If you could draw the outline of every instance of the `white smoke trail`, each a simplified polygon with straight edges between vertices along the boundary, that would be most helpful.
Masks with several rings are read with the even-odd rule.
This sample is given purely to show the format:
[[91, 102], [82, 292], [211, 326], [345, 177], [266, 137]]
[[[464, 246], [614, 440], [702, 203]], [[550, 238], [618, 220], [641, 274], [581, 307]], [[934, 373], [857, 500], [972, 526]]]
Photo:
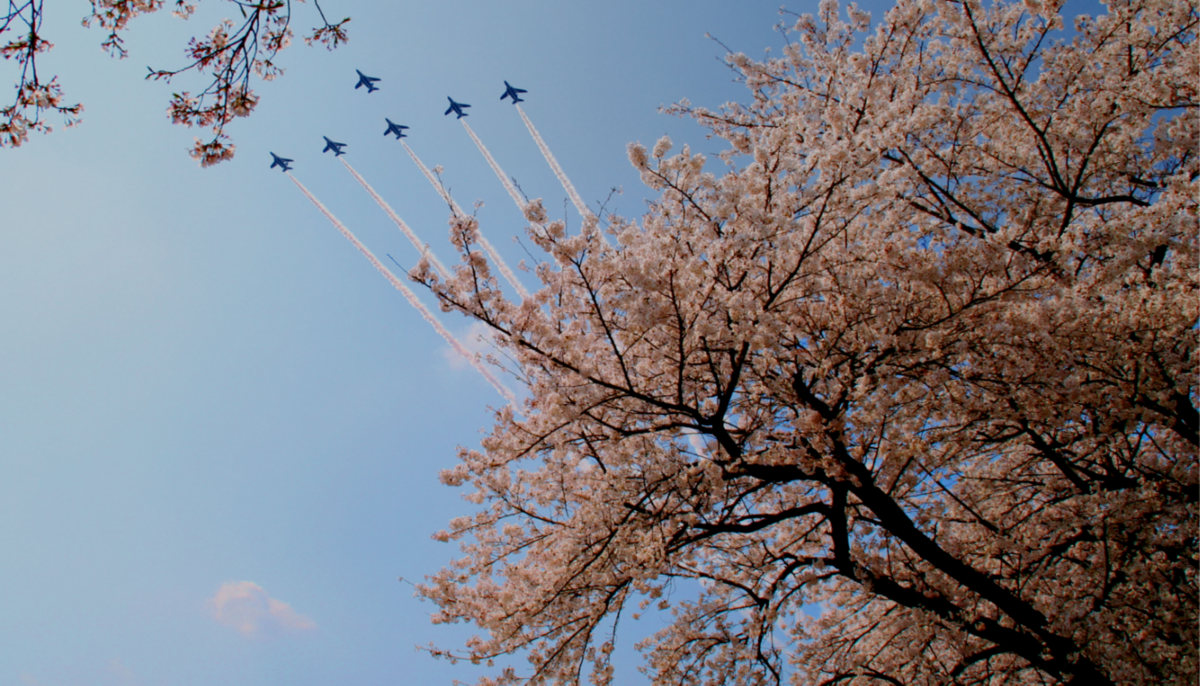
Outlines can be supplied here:
[[[526, 204], [515, 187], [496, 162], [482, 142], [465, 120], [460, 120], [464, 128], [470, 136], [494, 172], [500, 180], [520, 211], [524, 214]], [[540, 224], [534, 222], [532, 223], [538, 230], [543, 229]]]
[[425, 244], [421, 243], [417, 236], [393, 210], [374, 190], [356, 170], [346, 161], [342, 159], [342, 162], [348, 170], [380, 206], [423, 256], [428, 257], [430, 261], [445, 280], [450, 279], [450, 273], [441, 262]]
[[529, 118], [518, 103], [516, 108], [543, 155], [579, 212], [584, 219], [595, 216], [580, 197]]
[[512, 392], [505, 386], [443, 326], [423, 304], [419, 301], [414, 293], [376, 258], [331, 212], [288, 171], [288, 176], [302, 192], [324, 215], [368, 260], [408, 301], [434, 328], [450, 345], [457, 352], [470, 362], [475, 369], [510, 403], [516, 406], [517, 402]]
[[[529, 297], [529, 292], [523, 287], [514, 274], [487, 239], [483, 236], [481, 231], [476, 231], [479, 241], [505, 279], [515, 288], [523, 299]], [[465, 217], [466, 215], [445, 189], [443, 185], [438, 181], [407, 144], [401, 141], [404, 148], [429, 181], [452, 209], [456, 216]]]

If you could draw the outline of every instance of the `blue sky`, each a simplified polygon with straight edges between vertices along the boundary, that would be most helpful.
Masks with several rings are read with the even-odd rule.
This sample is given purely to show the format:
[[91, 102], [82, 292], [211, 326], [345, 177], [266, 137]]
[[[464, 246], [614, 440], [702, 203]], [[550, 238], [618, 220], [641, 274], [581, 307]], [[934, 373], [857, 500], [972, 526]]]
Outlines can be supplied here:
[[[647, 195], [624, 156], [627, 142], [651, 143], [664, 133], [707, 153], [722, 149], [693, 124], [659, 114], [656, 108], [684, 97], [707, 107], [747, 95], [719, 59], [723, 50], [704, 33], [753, 56], [779, 43], [777, 0], [614, 2], [324, 2], [330, 16], [352, 15], [350, 44], [332, 53], [297, 44], [282, 57], [287, 75], [258, 89], [263, 99], [255, 115], [230, 127], [238, 148], [235, 160], [203, 171], [185, 154], [194, 133], [169, 124], [164, 112], [170, 92], [199, 85], [182, 79], [169, 86], [142, 81], [146, 66], [177, 66], [188, 35], [205, 32], [226, 8], [212, 0], [188, 23], [161, 15], [138, 19], [128, 36], [129, 60], [109, 60], [100, 50], [101, 33], [78, 26], [87, 3], [47, 3], [46, 37], [58, 46], [41, 63], [85, 109], [82, 126], [0, 151], [0, 644], [0, 686], [400, 683], [445, 684], [477, 675], [469, 665], [453, 667], [414, 650], [415, 644], [461, 642], [469, 627], [431, 628], [430, 611], [397, 576], [419, 579], [447, 563], [457, 551], [429, 535], [472, 507], [435, 477], [455, 460], [455, 445], [475, 445], [501, 398], [473, 370], [453, 362], [443, 341], [270, 163], [269, 150], [294, 159], [296, 176], [377, 253], [415, 264], [417, 254], [341, 165], [321, 153], [322, 135], [347, 143], [348, 158], [411, 226], [450, 262], [444, 205], [394, 140], [383, 138], [384, 116], [410, 126], [410, 145], [430, 165], [438, 164], [460, 205], [482, 200], [481, 228], [512, 263], [521, 259], [522, 219], [460, 125], [442, 114], [448, 95], [473, 105], [468, 120], [507, 173], [574, 227], [580, 220], [511, 106], [498, 100], [504, 79], [529, 91], [524, 107], [586, 201], [595, 207], [615, 185], [625, 189], [609, 208], [636, 217]], [[376, 94], [353, 89], [356, 68], [383, 79]], [[465, 319], [440, 315], [451, 331], [467, 333]], [[300, 5], [297, 26], [313, 24], [312, 5]]]

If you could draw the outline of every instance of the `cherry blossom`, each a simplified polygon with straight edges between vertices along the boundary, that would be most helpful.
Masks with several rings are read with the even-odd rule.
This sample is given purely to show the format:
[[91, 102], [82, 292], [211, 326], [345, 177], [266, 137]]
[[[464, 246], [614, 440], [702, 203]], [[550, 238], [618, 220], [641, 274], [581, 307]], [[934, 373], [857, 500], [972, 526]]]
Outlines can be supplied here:
[[[185, 72], [194, 71], [211, 76], [211, 82], [195, 96], [186, 91], [173, 96], [167, 112], [173, 123], [210, 128], [214, 137], [208, 141], [197, 139], [190, 153], [204, 167], [233, 157], [235, 149], [224, 129], [234, 118], [249, 116], [259, 99], [250, 87], [252, 79], [272, 80], [283, 73], [276, 62], [277, 54], [291, 43], [292, 0], [262, 0], [234, 3], [243, 17], [240, 26], [229, 20], [222, 21], [203, 38], [192, 38], [186, 49], [187, 65], [177, 69], [150, 69], [146, 79], [168, 81]], [[10, 31], [15, 37], [0, 45], [0, 55], [20, 66], [16, 100], [9, 106], [0, 108], [0, 146], [16, 147], [27, 141], [30, 131], [50, 132], [52, 127], [44, 121], [44, 113], [59, 113], [67, 127], [78, 123], [82, 105], [65, 103], [56, 76], [47, 81], [38, 76], [36, 57], [53, 46], [40, 36], [43, 0], [8, 0], [7, 13], [0, 13], [0, 38]], [[194, 14], [197, 3], [178, 0], [91, 0], [92, 12], [82, 20], [85, 26], [95, 25], [108, 32], [101, 45], [110, 54], [122, 59], [128, 55], [122, 38], [132, 18], [158, 11], [170, 3], [174, 15], [185, 20]], [[331, 50], [347, 40], [346, 19], [330, 24], [317, 0], [312, 0], [322, 23], [303, 39], [309, 44], [322, 44]]]
[[470, 622], [481, 632], [461, 648], [429, 647], [437, 656], [500, 665], [481, 684], [613, 682], [613, 650], [633, 614], [660, 612], [668, 625], [639, 645], [655, 684], [1184, 684], [1197, 680], [1197, 358], [1200, 163], [1198, 11], [1190, 1], [1113, 0], [1101, 16], [1063, 17], [1062, 2], [902, 0], [880, 20], [824, 0], [815, 16], [797, 17], [782, 56], [760, 62], [732, 53], [727, 60], [750, 90], [750, 101], [716, 110], [676, 105], [728, 145], [722, 174], [688, 147], [631, 145], [628, 157], [658, 196], [640, 220], [587, 218], [579, 234], [548, 220], [538, 200], [526, 206], [531, 240], [548, 255], [536, 271], [542, 287], [518, 303], [505, 298], [478, 247], [474, 218], [455, 218], [454, 239], [465, 259], [448, 280], [427, 269], [421, 277], [444, 304], [485, 323], [529, 390], [522, 408], [502, 408], [479, 450], [465, 448], [443, 482], [465, 488], [476, 509], [434, 536], [460, 545], [464, 555], [419, 587], [440, 622]]

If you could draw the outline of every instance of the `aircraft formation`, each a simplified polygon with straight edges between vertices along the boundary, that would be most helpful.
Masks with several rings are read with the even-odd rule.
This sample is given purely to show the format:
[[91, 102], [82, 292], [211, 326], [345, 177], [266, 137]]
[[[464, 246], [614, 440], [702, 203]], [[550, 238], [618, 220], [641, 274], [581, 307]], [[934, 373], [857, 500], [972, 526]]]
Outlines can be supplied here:
[[[369, 76], [356, 69], [358, 80], [354, 87], [356, 89], [365, 87], [368, 94], [381, 89], [375, 83], [383, 79]], [[518, 94], [527, 93], [525, 89], [516, 88], [504, 80], [505, 91], [500, 97], [501, 101], [510, 98], [514, 105], [524, 101]], [[458, 120], [469, 115], [464, 110], [472, 106], [470, 104], [457, 102], [448, 96], [449, 106], [444, 114], [448, 116], [453, 112]], [[387, 126], [383, 136], [394, 135], [398, 140], [408, 136], [403, 131], [411, 127], [394, 123], [389, 119], [385, 118]], [[333, 152], [335, 157], [345, 154], [344, 148], [348, 144], [336, 142], [327, 137], [323, 136], [326, 145], [321, 152]], [[270, 168], [280, 167], [282, 172], [288, 172], [291, 168], [292, 159], [283, 158], [271, 152], [273, 160]]]
[[[271, 168], [279, 167], [308, 199], [409, 302], [433, 328], [511, 404], [518, 405], [517, 397], [489, 369], [483, 359], [473, 354], [454, 337], [406, 284], [394, 274], [290, 172], [293, 160], [271, 152], [272, 160]], [[583, 201], [557, 162], [539, 133], [518, 103], [523, 102], [520, 95], [528, 92], [505, 81], [500, 101], [511, 100], [537, 146], [584, 219], [596, 217]], [[419, 252], [433, 270], [447, 280], [452, 278], [452, 274], [431, 249], [395, 212], [346, 159], [340, 162], [384, 211]], [[386, 126], [383, 137], [394, 136], [426, 178], [458, 217], [464, 213], [438, 178], [438, 167], [431, 172], [403, 140], [409, 127], [385, 118]], [[482, 234], [478, 234], [478, 245], [487, 253], [489, 262], [512, 287], [518, 302], [529, 298], [531, 294], [500, 254]], [[528, 204], [515, 184], [504, 172], [466, 121], [462, 121], [461, 126], [472, 139], [520, 211], [525, 215]], [[358, 78], [355, 88], [366, 88], [368, 94], [380, 89], [375, 84], [383, 79], [366, 75], [356, 70]], [[469, 115], [465, 110], [471, 106], [448, 97], [449, 105], [443, 116], [455, 115], [458, 120]], [[346, 154], [346, 144], [324, 136], [323, 152], [332, 152], [336, 158]], [[539, 223], [531, 222], [531, 230], [544, 231]]]

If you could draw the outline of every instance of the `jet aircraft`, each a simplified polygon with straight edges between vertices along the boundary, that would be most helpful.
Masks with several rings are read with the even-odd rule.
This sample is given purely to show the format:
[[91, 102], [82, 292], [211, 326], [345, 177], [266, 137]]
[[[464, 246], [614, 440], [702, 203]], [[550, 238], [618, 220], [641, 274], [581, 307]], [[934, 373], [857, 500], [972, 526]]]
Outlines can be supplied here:
[[527, 92], [526, 90], [513, 87], [506, 81], [504, 81], [506, 89], [505, 93], [501, 96], [501, 100], [511, 97], [514, 105], [525, 100], [519, 98], [518, 94]]
[[270, 168], [281, 167], [281, 171], [287, 172], [291, 169], [290, 164], [293, 160], [291, 159], [282, 158], [272, 152], [271, 154], [273, 161]]
[[355, 87], [355, 89], [365, 86], [368, 93], [374, 92], [375, 90], [379, 90], [379, 87], [373, 85], [375, 81], [380, 81], [381, 79], [377, 77], [370, 77], [365, 75], [360, 71], [356, 69], [356, 73], [358, 74], [359, 80]]
[[322, 151], [323, 153], [332, 150], [336, 157], [346, 153], [341, 149], [348, 144], [335, 142], [326, 137], [323, 136], [326, 144]]
[[463, 116], [468, 116], [467, 113], [463, 112], [463, 108], [469, 108], [471, 105], [463, 103], [456, 103], [453, 99], [448, 97], [450, 104], [449, 108], [445, 111], [444, 115], [448, 115], [453, 111], [460, 120]]
[[407, 136], [402, 130], [410, 128], [407, 126], [396, 124], [390, 121], [390, 119], [384, 118], [388, 125], [387, 129], [383, 135], [386, 136], [394, 133], [397, 139], [401, 139]]

